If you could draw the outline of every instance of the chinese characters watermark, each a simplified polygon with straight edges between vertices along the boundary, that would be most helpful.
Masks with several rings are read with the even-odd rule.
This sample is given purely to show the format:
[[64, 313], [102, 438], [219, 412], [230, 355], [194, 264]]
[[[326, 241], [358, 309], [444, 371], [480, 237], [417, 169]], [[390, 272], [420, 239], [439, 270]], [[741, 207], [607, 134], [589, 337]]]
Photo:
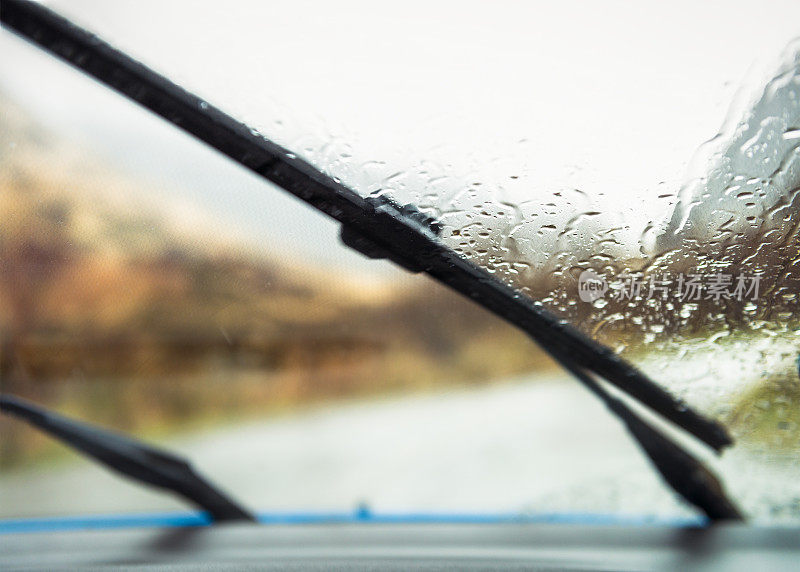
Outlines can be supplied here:
[[665, 274], [648, 276], [624, 275], [610, 284], [606, 279], [589, 269], [581, 273], [578, 282], [579, 298], [585, 302], [592, 302], [603, 297], [610, 291], [609, 298], [616, 301], [647, 299], [666, 299], [674, 296], [681, 301], [718, 300], [757, 300], [759, 293], [761, 276], [757, 274], [748, 275], [741, 273], [737, 275], [722, 273], [703, 274], [695, 273], [671, 275]]

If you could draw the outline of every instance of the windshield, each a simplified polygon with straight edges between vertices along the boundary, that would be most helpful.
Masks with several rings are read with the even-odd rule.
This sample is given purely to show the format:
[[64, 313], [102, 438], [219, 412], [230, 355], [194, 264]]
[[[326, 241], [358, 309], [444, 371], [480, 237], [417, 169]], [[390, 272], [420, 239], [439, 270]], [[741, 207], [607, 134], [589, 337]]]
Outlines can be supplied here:
[[[793, 518], [796, 514], [793, 461], [797, 448], [795, 234], [796, 65], [791, 17], [776, 17], [757, 44], [731, 41], [732, 30], [751, 28], [762, 17], [753, 7], [650, 8], [638, 14], [629, 6], [429, 5], [375, 13], [368, 5], [243, 7], [241, 12], [169, 3], [155, 20], [139, 3], [55, 5], [69, 16], [361, 193], [415, 205], [440, 223], [442, 241], [639, 365], [661, 384], [727, 425], [739, 442], [717, 464], [733, 495], [756, 519]], [[613, 420], [518, 333], [434, 285], [334, 245], [337, 228], [171, 131], [125, 102], [8, 37], [3, 41], [30, 64], [5, 70], [13, 161], [30, 156], [29, 169], [41, 177], [43, 161], [76, 196], [8, 194], [18, 215], [16, 266], [9, 355], [22, 356], [22, 340], [55, 348], [63, 363], [38, 368], [16, 356], [14, 387], [54, 393], [53, 382], [114, 354], [97, 340], [117, 336], [116, 351], [132, 364], [126, 374], [119, 361], [84, 376], [110, 392], [108, 376], [151, 381], [129, 404], [110, 393], [138, 426], [147, 415], [149, 391], [208, 391], [212, 417], [238, 410], [241, 402], [270, 417], [284, 400], [296, 415], [217, 443], [228, 454], [240, 446], [251, 460], [235, 462], [241, 475], [289, 465], [285, 482], [253, 486], [251, 506], [328, 509], [364, 502], [385, 510], [576, 511], [674, 515], [686, 510], [664, 491]], [[78, 302], [50, 285], [31, 291], [23, 285], [45, 282], [41, 274], [27, 274], [32, 227], [53, 281], [65, 289], [63, 272], [73, 276]], [[117, 182], [85, 191], [87, 157], [137, 191], [111, 193]], [[152, 423], [178, 427], [202, 418], [195, 394], [176, 398], [185, 408]], [[107, 302], [119, 313], [118, 299], [136, 283], [146, 291], [118, 315], [99, 301], [97, 273], [108, 275]], [[326, 405], [341, 397], [414, 393], [413, 397], [370, 404]], [[54, 99], [30, 81], [40, 68], [65, 86]], [[104, 202], [130, 202], [131, 194], [148, 203], [148, 214], [135, 202], [124, 216]], [[477, 382], [489, 388], [442, 395], [442, 389]], [[299, 380], [264, 384], [264, 373], [280, 378], [300, 369]], [[247, 373], [248, 389], [237, 394], [230, 380]], [[220, 382], [233, 403], [228, 410], [217, 403]], [[282, 443], [277, 454], [253, 453], [265, 443]], [[95, 392], [78, 385], [71, 398], [82, 402]], [[53, 340], [67, 338], [81, 366]], [[301, 432], [281, 441], [282, 421]], [[111, 272], [108, 251], [125, 263]], [[774, 12], [789, 16], [793, 7], [774, 4]], [[32, 312], [48, 297], [55, 309]], [[324, 399], [325, 408], [311, 412], [306, 406]], [[221, 339], [234, 349], [219, 355]], [[31, 144], [22, 134], [42, 132]], [[204, 448], [199, 463], [214, 457]]]

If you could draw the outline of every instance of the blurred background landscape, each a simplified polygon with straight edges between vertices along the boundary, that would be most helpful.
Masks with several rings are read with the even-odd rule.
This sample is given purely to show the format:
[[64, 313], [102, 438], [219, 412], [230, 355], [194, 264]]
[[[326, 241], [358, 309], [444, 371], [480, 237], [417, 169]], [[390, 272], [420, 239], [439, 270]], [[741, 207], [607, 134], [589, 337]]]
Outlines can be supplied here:
[[[0, 376], [3, 391], [21, 395], [66, 413], [137, 434], [174, 431], [201, 424], [281, 412], [322, 400], [430, 389], [441, 385], [483, 383], [551, 365], [541, 352], [521, 334], [473, 304], [421, 277], [360, 282], [358, 274], [321, 266], [288, 250], [272, 257], [224, 236], [217, 238], [201, 224], [189, 229], [176, 224], [168, 210], [146, 209], [130, 197], [147, 194], [146, 183], [104, 164], [86, 150], [68, 144], [31, 118], [22, 107], [0, 93], [0, 209], [4, 221], [0, 229]], [[6, 469], [51, 454], [58, 448], [48, 439], [20, 429], [19, 423], [0, 418], [0, 465]]]

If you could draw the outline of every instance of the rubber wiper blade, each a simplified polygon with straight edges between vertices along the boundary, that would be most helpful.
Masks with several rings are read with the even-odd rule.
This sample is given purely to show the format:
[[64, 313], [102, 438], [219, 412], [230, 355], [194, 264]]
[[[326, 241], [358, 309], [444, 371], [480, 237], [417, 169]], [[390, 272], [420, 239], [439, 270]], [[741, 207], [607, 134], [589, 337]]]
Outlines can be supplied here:
[[101, 463], [116, 472], [139, 482], [170, 491], [182, 497], [208, 513], [214, 522], [233, 521], [256, 521], [255, 517], [198, 474], [187, 461], [173, 454], [138, 441], [130, 437], [62, 416], [15, 396], [0, 394], [0, 411], [20, 418], [64, 443]]
[[611, 395], [590, 373], [576, 366], [563, 356], [555, 355], [556, 359], [569, 371], [579, 379], [622, 421], [631, 437], [638, 443], [642, 451], [650, 460], [653, 466], [667, 484], [685, 500], [699, 509], [712, 521], [728, 520], [733, 521], [743, 521], [744, 516], [736, 505], [728, 496], [721, 482], [705, 464], [667, 435], [654, 427], [621, 400]]

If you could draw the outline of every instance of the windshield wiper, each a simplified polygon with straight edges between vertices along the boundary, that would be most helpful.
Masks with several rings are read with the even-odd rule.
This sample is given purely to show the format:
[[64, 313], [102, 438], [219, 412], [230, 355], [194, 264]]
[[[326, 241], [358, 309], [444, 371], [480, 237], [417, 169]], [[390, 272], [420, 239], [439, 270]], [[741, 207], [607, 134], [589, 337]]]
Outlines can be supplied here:
[[186, 460], [170, 453], [145, 444], [124, 435], [71, 419], [49, 411], [20, 398], [8, 395], [0, 395], [0, 411], [21, 418], [69, 446], [96, 460], [118, 473], [137, 481], [175, 493], [208, 513], [213, 521], [255, 521], [254, 516], [242, 508], [218, 489], [201, 477]]
[[684, 499], [702, 511], [711, 521], [726, 520], [744, 520], [742, 513], [728, 497], [721, 482], [706, 465], [665, 434], [654, 427], [637, 414], [621, 400], [613, 396], [588, 372], [576, 366], [562, 356], [553, 356], [600, 399], [624, 424], [629, 433], [636, 441], [668, 485]]
[[[487, 271], [459, 255], [438, 239], [439, 226], [413, 207], [399, 205], [385, 197], [363, 197], [292, 153], [262, 136], [200, 98], [188, 92], [50, 10], [26, 0], [4, 0], [0, 16], [3, 24], [25, 38], [163, 118], [242, 165], [340, 222], [343, 242], [369, 256], [387, 258], [414, 272], [424, 272], [462, 294], [524, 331], [594, 393], [600, 395], [585, 372], [593, 372], [717, 451], [734, 442], [722, 425], [703, 416], [661, 387], [610, 349], [563, 322]], [[698, 496], [677, 491], [710, 516], [717, 512], [704, 505]], [[642, 447], [653, 460], [655, 444]], [[611, 409], [626, 422], [619, 408]], [[665, 479], [674, 488], [676, 479]], [[641, 444], [641, 435], [631, 433]]]

